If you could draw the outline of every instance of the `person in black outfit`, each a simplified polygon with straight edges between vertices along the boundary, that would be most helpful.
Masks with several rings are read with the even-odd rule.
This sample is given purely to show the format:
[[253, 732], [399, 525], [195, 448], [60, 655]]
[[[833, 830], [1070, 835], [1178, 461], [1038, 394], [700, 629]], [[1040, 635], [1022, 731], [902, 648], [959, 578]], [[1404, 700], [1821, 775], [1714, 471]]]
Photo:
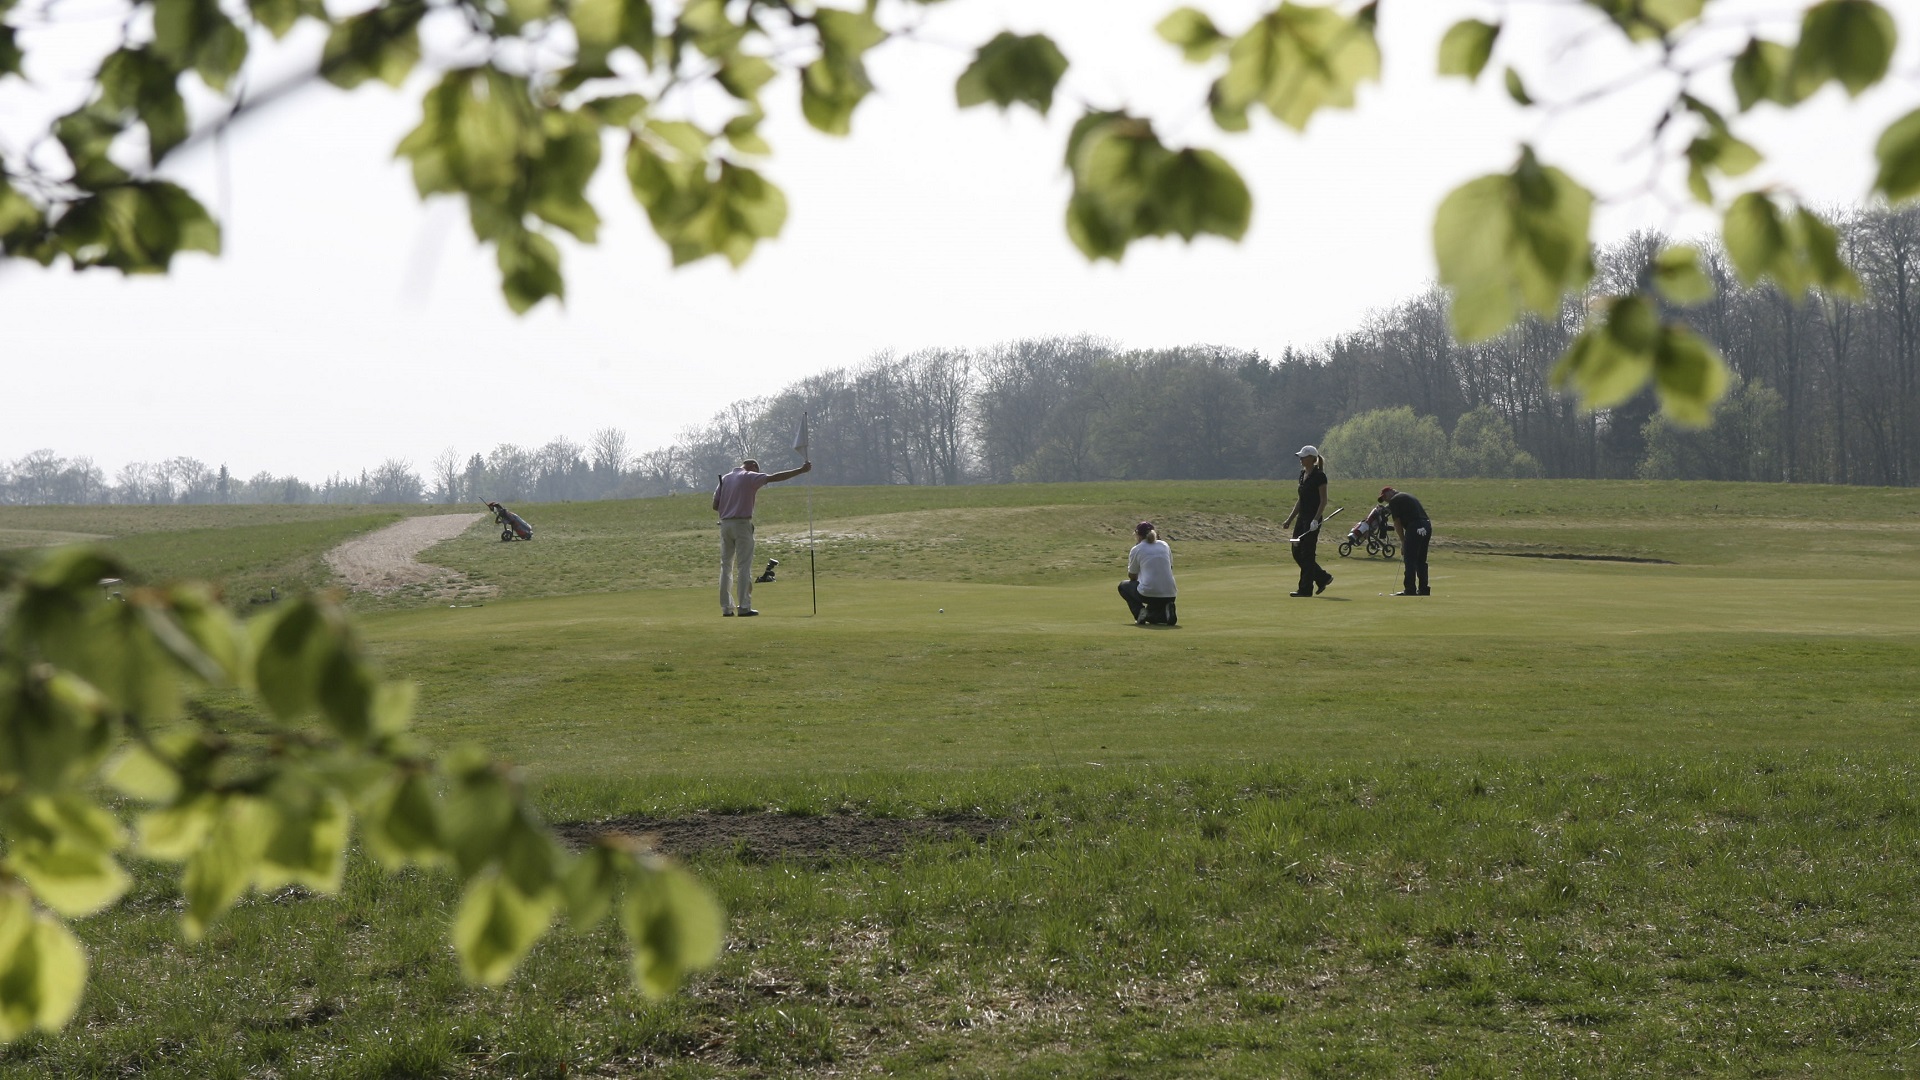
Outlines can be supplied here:
[[1329, 499], [1328, 480], [1324, 471], [1324, 459], [1314, 445], [1302, 446], [1296, 455], [1302, 463], [1296, 505], [1283, 523], [1283, 528], [1293, 529], [1292, 555], [1300, 569], [1299, 584], [1291, 597], [1310, 597], [1325, 590], [1334, 578], [1317, 564], [1317, 542]]
[[1388, 486], [1381, 490], [1379, 498], [1386, 506], [1400, 540], [1404, 563], [1403, 591], [1391, 594], [1397, 596], [1430, 596], [1428, 569], [1428, 550], [1432, 535], [1432, 523], [1420, 501], [1413, 496]]

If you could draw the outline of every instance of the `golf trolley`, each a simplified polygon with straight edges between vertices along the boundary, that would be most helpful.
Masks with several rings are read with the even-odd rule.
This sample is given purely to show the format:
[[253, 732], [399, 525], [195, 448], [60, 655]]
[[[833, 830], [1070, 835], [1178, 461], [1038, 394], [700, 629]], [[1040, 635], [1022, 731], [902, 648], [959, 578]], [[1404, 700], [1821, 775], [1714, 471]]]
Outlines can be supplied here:
[[533, 537], [533, 528], [528, 522], [499, 503], [490, 501], [485, 504], [492, 513], [495, 524], [502, 526], [501, 541], [506, 542], [517, 540], [531, 541]]
[[1378, 556], [1391, 559], [1397, 550], [1391, 536], [1388, 514], [1385, 505], [1374, 507], [1368, 515], [1355, 525], [1346, 538], [1337, 546], [1340, 557], [1349, 557], [1356, 547], [1361, 547], [1369, 557]]

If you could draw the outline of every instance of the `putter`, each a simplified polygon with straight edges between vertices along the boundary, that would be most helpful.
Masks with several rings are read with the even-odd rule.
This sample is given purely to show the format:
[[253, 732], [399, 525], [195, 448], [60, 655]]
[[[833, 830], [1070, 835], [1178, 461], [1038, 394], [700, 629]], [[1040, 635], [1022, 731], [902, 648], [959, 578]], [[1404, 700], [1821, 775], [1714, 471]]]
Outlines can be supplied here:
[[[1344, 510], [1344, 505], [1328, 513], [1321, 521], [1322, 527], [1334, 517]], [[1302, 537], [1289, 537], [1289, 543], [1299, 543]], [[1315, 532], [1319, 531], [1316, 527]]]

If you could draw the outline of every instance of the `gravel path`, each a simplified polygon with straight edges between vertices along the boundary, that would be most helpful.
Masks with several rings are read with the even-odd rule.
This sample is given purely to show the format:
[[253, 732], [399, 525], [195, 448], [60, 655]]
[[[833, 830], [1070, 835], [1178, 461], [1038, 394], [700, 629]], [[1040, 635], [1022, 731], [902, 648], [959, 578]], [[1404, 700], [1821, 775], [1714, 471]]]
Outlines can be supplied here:
[[325, 554], [327, 564], [352, 590], [384, 595], [407, 589], [435, 597], [489, 595], [496, 590], [491, 586], [477, 586], [455, 571], [418, 562], [415, 557], [431, 545], [455, 538], [488, 515], [483, 513], [412, 517], [342, 544]]

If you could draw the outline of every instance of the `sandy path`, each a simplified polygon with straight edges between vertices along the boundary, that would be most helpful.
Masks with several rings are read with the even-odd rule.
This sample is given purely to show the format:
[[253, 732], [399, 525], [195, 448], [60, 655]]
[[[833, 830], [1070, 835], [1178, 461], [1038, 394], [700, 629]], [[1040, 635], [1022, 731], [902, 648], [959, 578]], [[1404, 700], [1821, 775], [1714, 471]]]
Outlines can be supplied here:
[[490, 586], [476, 586], [456, 571], [417, 562], [415, 556], [430, 546], [459, 536], [476, 522], [488, 517], [483, 513], [411, 517], [342, 544], [325, 554], [325, 562], [353, 590], [385, 595], [415, 586], [430, 595], [485, 595], [496, 591]]

